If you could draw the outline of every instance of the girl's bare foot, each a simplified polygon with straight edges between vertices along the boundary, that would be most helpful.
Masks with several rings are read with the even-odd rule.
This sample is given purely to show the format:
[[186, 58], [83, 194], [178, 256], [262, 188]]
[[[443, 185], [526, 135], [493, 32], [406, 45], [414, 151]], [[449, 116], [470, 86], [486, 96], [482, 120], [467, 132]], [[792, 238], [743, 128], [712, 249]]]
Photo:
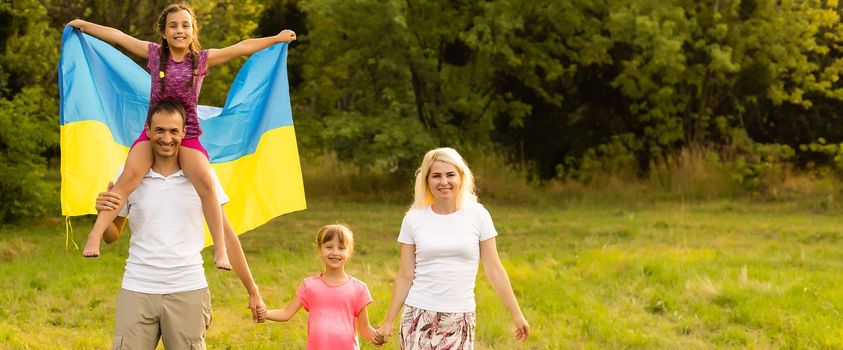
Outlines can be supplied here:
[[227, 256], [227, 252], [223, 249], [215, 249], [215, 264], [216, 268], [223, 270], [232, 270], [232, 267]]
[[98, 257], [100, 252], [99, 250], [100, 246], [100, 239], [95, 234], [91, 233], [87, 241], [82, 254], [84, 257], [91, 258]]

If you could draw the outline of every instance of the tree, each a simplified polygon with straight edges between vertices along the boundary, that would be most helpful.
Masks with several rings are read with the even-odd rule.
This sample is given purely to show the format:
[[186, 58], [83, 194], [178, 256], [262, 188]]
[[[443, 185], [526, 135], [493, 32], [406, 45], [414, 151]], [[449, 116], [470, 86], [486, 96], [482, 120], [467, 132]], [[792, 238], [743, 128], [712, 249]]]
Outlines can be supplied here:
[[[259, 2], [250, 0], [196, 0], [192, 4], [196, 12], [200, 28], [200, 41], [203, 48], [222, 48], [253, 37], [257, 26], [257, 21], [264, 8]], [[204, 81], [199, 103], [202, 104], [220, 107], [224, 105], [228, 91], [237, 72], [248, 57], [240, 57], [223, 64], [212, 68]]]
[[42, 216], [50, 208], [56, 208], [58, 200], [54, 186], [44, 179], [50, 159], [58, 158], [58, 97], [45, 91], [56, 91], [56, 63], [58, 59], [58, 34], [46, 24], [46, 7], [35, 1], [17, 1], [12, 4], [0, 2], [0, 22], [5, 23], [2, 27], [2, 52], [0, 56], [0, 223]]
[[[555, 53], [552, 58], [567, 64], [571, 84], [564, 82], [554, 88], [566, 98], [562, 104], [552, 102], [543, 91], [530, 84], [530, 70], [509, 75], [500, 91], [522, 100], [532, 108], [522, 118], [506, 114], [497, 122], [499, 139], [524, 158], [538, 160], [542, 176], [551, 176], [554, 166], [565, 174], [582, 166], [585, 158], [605, 159], [610, 164], [613, 156], [632, 161], [631, 165], [645, 173], [650, 162], [662, 160], [678, 149], [697, 146], [717, 147], [731, 143], [732, 130], [750, 127], [780, 130], [757, 119], [795, 108], [807, 111], [818, 101], [830, 104], [825, 110], [839, 108], [840, 32], [839, 12], [836, 2], [751, 0], [741, 1], [607, 1], [548, 4], [546, 11], [532, 12], [530, 4], [521, 4], [513, 11], [513, 2], [489, 2], [511, 16], [513, 21], [536, 29], [516, 31], [530, 43], [548, 42], [545, 38], [558, 35], [561, 48], [518, 52], [536, 56], [536, 52]], [[543, 14], [566, 19], [564, 28], [549, 26]], [[822, 124], [823, 115], [812, 113], [796, 113], [802, 117], [818, 118], [806, 125]], [[777, 139], [773, 141], [793, 144], [796, 140]], [[545, 84], [557, 76], [549, 74]], [[524, 120], [523, 126], [510, 122]], [[518, 135], [508, 138], [507, 131]], [[567, 141], [534, 141], [550, 139]]]
[[42, 154], [52, 148], [58, 148], [58, 135], [55, 130], [58, 123], [56, 112], [57, 108], [56, 100], [39, 87], [29, 87], [24, 89], [11, 100], [0, 100], [0, 222], [11, 222], [23, 219], [40, 217], [52, 209], [57, 209], [58, 200], [55, 184], [45, 180], [47, 160]]
[[413, 95], [420, 90], [414, 90], [410, 68], [413, 52], [424, 51], [417, 45], [408, 48], [413, 38], [403, 9], [398, 2], [362, 1], [313, 1], [303, 5], [308, 21], [307, 45], [299, 49], [306, 63], [302, 68], [302, 74], [305, 82], [298, 94], [306, 98], [298, 100], [300, 114], [296, 117], [313, 132], [314, 148], [334, 151], [343, 159], [352, 159], [375, 168], [392, 170], [410, 168], [424, 150], [437, 144], [426, 123], [423, 110], [421, 116]]

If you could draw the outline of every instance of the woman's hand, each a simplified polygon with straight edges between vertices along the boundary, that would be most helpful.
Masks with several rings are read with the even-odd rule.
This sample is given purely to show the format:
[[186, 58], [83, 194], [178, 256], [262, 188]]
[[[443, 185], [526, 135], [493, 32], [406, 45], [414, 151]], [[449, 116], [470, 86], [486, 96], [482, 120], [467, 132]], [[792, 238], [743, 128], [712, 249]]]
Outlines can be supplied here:
[[514, 318], [514, 322], [516, 327], [515, 336], [516, 340], [526, 340], [529, 335], [529, 325], [523, 315], [519, 315], [519, 316]]
[[385, 344], [388, 340], [391, 334], [391, 324], [385, 323], [378, 327], [375, 331], [374, 343], [379, 346]]

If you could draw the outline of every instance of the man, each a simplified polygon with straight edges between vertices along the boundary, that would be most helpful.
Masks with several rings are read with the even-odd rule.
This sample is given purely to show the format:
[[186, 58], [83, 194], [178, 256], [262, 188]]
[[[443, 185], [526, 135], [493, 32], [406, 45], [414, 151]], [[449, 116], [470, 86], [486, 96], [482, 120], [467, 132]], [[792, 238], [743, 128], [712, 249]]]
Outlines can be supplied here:
[[[204, 246], [203, 212], [200, 197], [179, 167], [178, 152], [184, 133], [184, 109], [178, 102], [163, 101], [150, 107], [146, 127], [153, 153], [152, 167], [135, 191], [129, 196], [126, 204], [104, 235], [106, 243], [114, 242], [121, 234], [128, 215], [132, 217], [130, 224], [132, 233], [122, 286], [117, 302], [113, 349], [154, 349], [161, 338], [166, 349], [186, 349], [205, 348], [205, 332], [210, 325], [211, 315], [210, 295], [202, 264], [201, 250]], [[249, 293], [253, 319], [259, 322], [258, 311], [265, 308], [249, 270], [239, 240], [224, 216], [226, 242], [231, 263]], [[114, 210], [120, 206], [121, 198], [113, 192], [103, 192], [97, 199], [97, 210]], [[214, 173], [213, 175], [221, 205], [229, 200]]]

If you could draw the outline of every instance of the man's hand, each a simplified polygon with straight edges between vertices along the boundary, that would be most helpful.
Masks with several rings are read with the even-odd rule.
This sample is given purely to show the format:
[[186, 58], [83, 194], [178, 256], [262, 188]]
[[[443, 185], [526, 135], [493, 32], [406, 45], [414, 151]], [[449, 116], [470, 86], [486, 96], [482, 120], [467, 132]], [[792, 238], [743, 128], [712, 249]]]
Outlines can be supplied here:
[[266, 319], [266, 315], [267, 311], [266, 306], [259, 294], [250, 295], [248, 308], [251, 309], [253, 322], [260, 323], [264, 323]]
[[113, 186], [113, 182], [109, 182], [106, 192], [100, 192], [97, 197], [95, 206], [97, 211], [105, 211], [118, 210], [122, 203], [122, 198], [116, 193], [110, 192]]

